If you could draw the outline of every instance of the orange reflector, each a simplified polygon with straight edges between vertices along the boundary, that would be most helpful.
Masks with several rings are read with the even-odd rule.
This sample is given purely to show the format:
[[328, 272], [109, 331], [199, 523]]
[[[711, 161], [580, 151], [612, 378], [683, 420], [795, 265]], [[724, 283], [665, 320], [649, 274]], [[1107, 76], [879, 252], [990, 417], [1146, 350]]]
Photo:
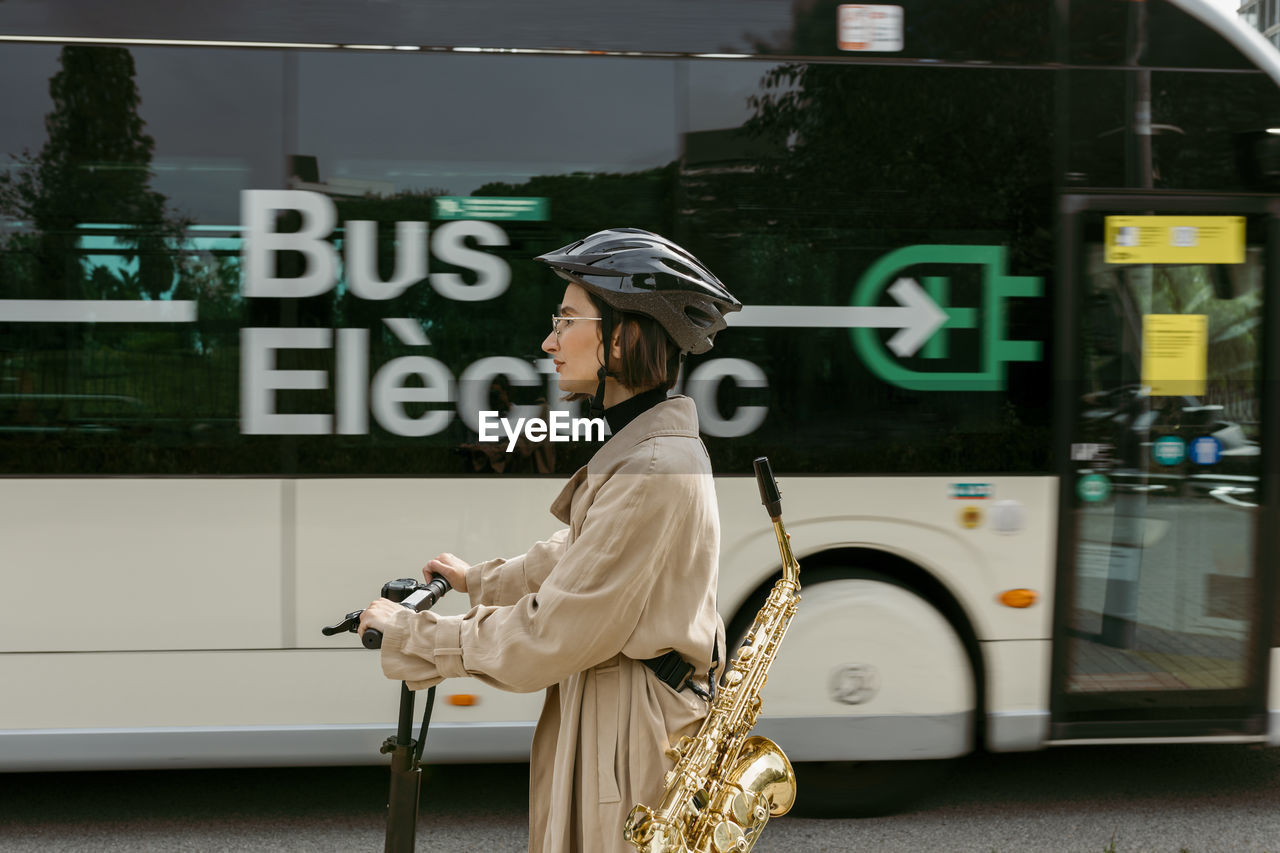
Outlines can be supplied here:
[[461, 707], [468, 707], [476, 705], [478, 701], [478, 696], [471, 694], [452, 694], [445, 697], [448, 704]]
[[1002, 592], [998, 599], [1003, 605], [1015, 608], [1026, 608], [1035, 604], [1038, 599], [1038, 595], [1034, 590], [1026, 589], [1013, 589]]

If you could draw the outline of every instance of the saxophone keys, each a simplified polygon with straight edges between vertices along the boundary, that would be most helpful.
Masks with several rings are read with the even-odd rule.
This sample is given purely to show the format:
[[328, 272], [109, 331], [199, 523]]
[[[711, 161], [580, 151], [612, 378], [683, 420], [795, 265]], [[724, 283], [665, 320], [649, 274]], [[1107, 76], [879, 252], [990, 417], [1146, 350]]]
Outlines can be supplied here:
[[636, 805], [631, 811], [625, 822], [623, 832], [624, 840], [638, 847], [642, 847], [647, 844], [653, 834], [652, 814], [644, 805]]
[[748, 842], [741, 828], [732, 821], [722, 821], [716, 825], [713, 834], [713, 847], [716, 853], [745, 853], [749, 848]]
[[751, 826], [759, 822], [758, 815], [762, 810], [758, 802], [758, 797], [751, 793], [739, 790], [732, 798], [730, 802], [730, 811], [734, 821], [740, 826]]
[[704, 786], [693, 793], [691, 803], [696, 810], [700, 812], [706, 809], [710, 802], [711, 797]]
[[678, 763], [684, 756], [688, 754], [695, 742], [693, 738], [687, 735], [683, 735], [676, 743], [672, 745], [665, 751], [665, 755], [674, 762]]

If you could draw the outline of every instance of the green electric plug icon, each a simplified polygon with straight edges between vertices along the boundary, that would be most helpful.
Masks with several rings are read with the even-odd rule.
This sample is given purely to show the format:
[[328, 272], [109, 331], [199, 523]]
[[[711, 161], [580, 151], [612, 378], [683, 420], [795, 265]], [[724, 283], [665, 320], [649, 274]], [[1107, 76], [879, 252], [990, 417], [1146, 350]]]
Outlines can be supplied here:
[[1006, 341], [1006, 301], [1012, 298], [1040, 297], [1043, 290], [1042, 278], [1006, 275], [1007, 250], [1000, 246], [927, 244], [904, 247], [879, 258], [865, 273], [853, 291], [852, 304], [856, 309], [875, 306], [886, 286], [896, 299], [911, 286], [920, 289], [913, 279], [898, 276], [903, 271], [918, 264], [943, 265], [973, 264], [982, 266], [981, 346], [979, 370], [975, 372], [916, 371], [903, 366], [897, 359], [919, 352], [924, 358], [945, 356], [945, 340], [941, 334], [949, 329], [974, 328], [978, 326], [978, 308], [938, 307], [938, 300], [945, 302], [946, 277], [926, 277], [924, 290], [932, 304], [947, 315], [946, 321], [934, 326], [926, 340], [913, 339], [910, 346], [903, 346], [896, 335], [887, 344], [894, 352], [888, 352], [873, 326], [859, 326], [849, 329], [853, 345], [869, 369], [886, 382], [911, 390], [934, 391], [1002, 391], [1006, 383], [1006, 363], [1014, 361], [1039, 361], [1042, 357], [1041, 341]]

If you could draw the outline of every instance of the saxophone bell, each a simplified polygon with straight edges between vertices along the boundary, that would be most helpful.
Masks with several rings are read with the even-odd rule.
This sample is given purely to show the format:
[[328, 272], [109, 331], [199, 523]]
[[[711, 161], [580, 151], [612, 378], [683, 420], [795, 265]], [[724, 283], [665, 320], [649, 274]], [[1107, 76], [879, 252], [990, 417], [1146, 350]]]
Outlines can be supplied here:
[[795, 802], [796, 782], [791, 764], [779, 747], [770, 740], [760, 736], [751, 736], [744, 741], [737, 760], [725, 778], [708, 822], [711, 827], [710, 850], [719, 853], [745, 853], [753, 848], [771, 816], [780, 816], [788, 812]]
[[745, 740], [731, 777], [743, 791], [753, 795], [766, 807], [770, 816], [780, 816], [789, 812], [795, 801], [797, 787], [795, 773], [789, 760], [780, 748], [770, 739], [760, 736], [752, 736]]

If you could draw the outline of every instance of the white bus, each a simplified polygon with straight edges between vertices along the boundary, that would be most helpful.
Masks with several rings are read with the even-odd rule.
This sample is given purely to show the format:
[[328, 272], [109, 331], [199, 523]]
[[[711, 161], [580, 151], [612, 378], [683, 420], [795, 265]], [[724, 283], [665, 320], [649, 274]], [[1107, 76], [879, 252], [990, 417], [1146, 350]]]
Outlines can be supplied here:
[[[749, 461], [767, 454], [780, 482], [805, 596], [770, 676], [760, 728], [798, 762], [805, 796], [874, 812], [943, 762], [979, 749], [1010, 752], [1078, 742], [1280, 742], [1278, 604], [1280, 303], [1265, 296], [1280, 287], [1280, 56], [1256, 34], [1202, 0], [1028, 2], [904, 0], [898, 5], [650, 1], [590, 14], [566, 4], [404, 2], [315, 14], [315, 3], [273, 3], [220, 20], [142, 9], [67, 18], [31, 4], [0, 6], [0, 67], [5, 70], [0, 181], [0, 771], [374, 763], [397, 712], [397, 690], [353, 636], [319, 632], [442, 549], [473, 561], [517, 553], [554, 530], [549, 501], [598, 442], [480, 442], [480, 411], [529, 416], [565, 410], [539, 348], [559, 288], [531, 257], [605, 226], [647, 227], [689, 246], [752, 311], [686, 367], [680, 390], [695, 398], [716, 472], [723, 529], [720, 607], [733, 638], [748, 625], [780, 569]], [[541, 700], [461, 680], [443, 684], [425, 757], [428, 762], [524, 760]], [[437, 609], [461, 613], [466, 597], [454, 594]]]

